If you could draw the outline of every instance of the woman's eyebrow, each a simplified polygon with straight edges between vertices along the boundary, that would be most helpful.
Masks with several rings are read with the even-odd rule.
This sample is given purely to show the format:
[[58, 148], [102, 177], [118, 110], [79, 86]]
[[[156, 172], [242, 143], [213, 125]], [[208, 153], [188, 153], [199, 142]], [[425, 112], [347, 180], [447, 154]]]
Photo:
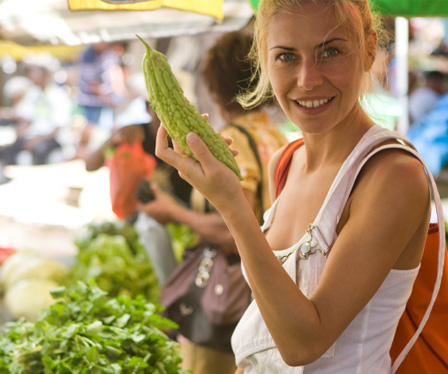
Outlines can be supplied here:
[[348, 40], [341, 38], [336, 37], [328, 40], [326, 40], [319, 44], [315, 47], [316, 50], [324, 48], [327, 45], [335, 41], [341, 41], [345, 42]]
[[279, 46], [274, 46], [269, 49], [270, 50], [277, 49], [281, 49], [292, 52], [293, 51], [295, 51], [295, 48], [289, 47], [278, 45]]
[[[322, 48], [331, 43], [335, 41], [341, 41], [346, 42], [347, 40], [343, 38], [340, 38], [336, 37], [328, 40], [326, 40], [318, 44], [315, 48], [317, 50]], [[269, 50], [277, 49], [281, 49], [283, 50], [292, 52], [296, 50], [296, 49], [292, 47], [288, 47], [280, 45], [278, 45], [270, 48]]]

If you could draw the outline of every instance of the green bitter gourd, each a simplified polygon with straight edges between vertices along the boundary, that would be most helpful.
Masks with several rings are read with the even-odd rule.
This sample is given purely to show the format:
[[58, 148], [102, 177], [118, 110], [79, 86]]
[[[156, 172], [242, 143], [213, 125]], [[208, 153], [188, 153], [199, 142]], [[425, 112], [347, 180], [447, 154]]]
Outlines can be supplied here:
[[137, 35], [146, 47], [146, 52], [143, 59], [143, 68], [149, 100], [151, 104], [169, 135], [180, 147], [186, 154], [194, 159], [192, 152], [186, 142], [186, 135], [190, 132], [194, 132], [199, 135], [216, 159], [222, 162], [234, 172], [242, 180], [241, 173], [233, 155], [228, 145], [222, 138], [210, 125], [205, 117], [200, 114], [184, 95], [183, 90], [172, 71], [165, 55], [153, 49], [141, 38]]

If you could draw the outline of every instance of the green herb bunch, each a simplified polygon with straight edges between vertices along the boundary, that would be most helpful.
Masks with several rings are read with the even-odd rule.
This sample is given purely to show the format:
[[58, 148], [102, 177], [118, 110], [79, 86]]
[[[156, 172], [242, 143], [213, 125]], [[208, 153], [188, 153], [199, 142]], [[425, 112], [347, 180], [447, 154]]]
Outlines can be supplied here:
[[20, 374], [24, 373], [43, 374], [87, 373], [91, 374], [110, 373], [135, 374], [139, 373], [166, 374], [186, 374], [179, 367], [182, 360], [178, 343], [168, 338], [164, 331], [178, 327], [173, 322], [162, 317], [159, 313], [163, 308], [147, 302], [142, 295], [132, 298], [126, 296], [110, 297], [92, 281], [88, 284], [80, 282], [70, 290], [63, 287], [52, 291], [52, 297], [61, 300], [42, 312], [37, 322], [33, 324], [22, 319], [5, 324], [0, 339], [0, 373]]
[[79, 280], [85, 282], [93, 278], [101, 289], [107, 292], [110, 297], [125, 295], [132, 297], [142, 294], [150, 302], [157, 303], [160, 292], [160, 287], [155, 273], [146, 252], [138, 239], [138, 235], [134, 227], [126, 222], [106, 222], [95, 225], [89, 225], [85, 234], [77, 238], [75, 242], [79, 250], [75, 258], [75, 262], [71, 269], [69, 283], [74, 283]]

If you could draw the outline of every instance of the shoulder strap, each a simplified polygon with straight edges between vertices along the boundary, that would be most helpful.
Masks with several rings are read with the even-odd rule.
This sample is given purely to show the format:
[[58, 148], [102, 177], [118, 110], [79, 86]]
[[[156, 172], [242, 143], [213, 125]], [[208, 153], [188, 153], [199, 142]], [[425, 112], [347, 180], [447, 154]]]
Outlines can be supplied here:
[[242, 126], [232, 123], [227, 125], [229, 126], [237, 128], [240, 132], [244, 134], [248, 140], [250, 146], [256, 159], [259, 168], [260, 176], [260, 181], [257, 188], [257, 196], [260, 203], [260, 215], [259, 219], [261, 223], [264, 210], [263, 193], [264, 195], [263, 182], [264, 176], [262, 163], [258, 148], [255, 141], [253, 137], [247, 129]]
[[303, 138], [299, 138], [288, 144], [283, 151], [280, 156], [276, 167], [275, 176], [275, 182], [276, 196], [279, 196], [285, 185], [289, 169], [293, 154], [298, 148], [304, 144]]
[[[376, 154], [384, 150], [391, 149], [400, 149], [410, 153], [418, 159], [419, 159], [425, 169], [428, 181], [432, 199], [435, 205], [437, 217], [438, 227], [443, 229], [444, 225], [444, 217], [440, 197], [434, 179], [429, 170], [425, 162], [412, 145], [406, 138], [399, 134], [394, 132], [384, 132], [377, 137], [374, 143], [378, 144], [385, 141], [394, 139], [399, 141], [403, 144], [390, 144], [381, 146], [372, 151], [370, 146], [368, 153], [358, 159], [353, 161], [353, 166], [354, 172], [346, 174], [348, 181], [345, 187], [345, 193], [339, 197], [339, 203], [337, 210], [331, 208], [326, 210], [326, 214], [336, 214], [336, 219], [332, 220], [334, 223], [333, 232], [334, 234], [336, 226], [346, 202], [351, 192], [357, 177], [368, 160]], [[442, 280], [443, 270], [445, 258], [445, 235], [439, 231], [438, 266], [437, 271], [437, 275], [430, 302], [426, 309], [425, 313], [414, 335], [410, 340], [394, 362], [391, 373], [395, 373], [401, 363], [409, 352], [421, 333], [430, 315], [439, 292]], [[434, 225], [428, 229], [434, 231]], [[333, 199], [334, 202], [338, 199]]]

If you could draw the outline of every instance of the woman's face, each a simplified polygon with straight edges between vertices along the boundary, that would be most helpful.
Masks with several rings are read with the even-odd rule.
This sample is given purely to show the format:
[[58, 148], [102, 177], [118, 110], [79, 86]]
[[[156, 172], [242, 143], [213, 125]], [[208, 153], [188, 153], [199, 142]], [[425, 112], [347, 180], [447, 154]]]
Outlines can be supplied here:
[[349, 33], [334, 17], [331, 9], [319, 7], [315, 5], [307, 5], [300, 8], [295, 8], [277, 14], [269, 25], [267, 31], [267, 70], [274, 93], [285, 113], [302, 131], [309, 133], [324, 133], [341, 123], [346, 123], [359, 108], [358, 101], [363, 71], [358, 44], [353, 33]]

